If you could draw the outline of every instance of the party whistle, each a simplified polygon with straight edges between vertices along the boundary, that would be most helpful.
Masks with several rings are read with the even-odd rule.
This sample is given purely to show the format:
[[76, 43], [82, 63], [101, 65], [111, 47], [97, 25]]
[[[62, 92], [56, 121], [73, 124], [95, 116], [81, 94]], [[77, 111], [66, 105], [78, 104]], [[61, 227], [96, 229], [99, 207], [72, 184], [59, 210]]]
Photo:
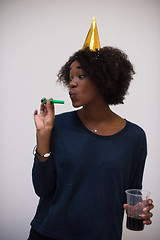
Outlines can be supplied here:
[[[50, 102], [53, 103], [64, 104], [64, 101], [60, 100], [50, 99]], [[41, 103], [46, 104], [46, 100], [48, 100], [46, 98], [42, 98], [41, 101]]]

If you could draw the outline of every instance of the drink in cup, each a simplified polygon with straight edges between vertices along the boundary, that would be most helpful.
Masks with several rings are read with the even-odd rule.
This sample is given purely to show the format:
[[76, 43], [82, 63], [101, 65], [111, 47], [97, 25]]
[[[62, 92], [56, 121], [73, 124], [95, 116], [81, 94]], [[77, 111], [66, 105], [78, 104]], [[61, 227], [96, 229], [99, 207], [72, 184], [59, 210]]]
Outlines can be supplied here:
[[141, 216], [142, 213], [143, 215], [143, 210], [148, 204], [148, 199], [151, 193], [147, 191], [138, 189], [129, 189], [125, 191], [126, 193], [128, 207], [127, 210], [127, 222], [126, 226], [128, 229], [136, 231], [140, 231], [144, 229], [143, 219]]

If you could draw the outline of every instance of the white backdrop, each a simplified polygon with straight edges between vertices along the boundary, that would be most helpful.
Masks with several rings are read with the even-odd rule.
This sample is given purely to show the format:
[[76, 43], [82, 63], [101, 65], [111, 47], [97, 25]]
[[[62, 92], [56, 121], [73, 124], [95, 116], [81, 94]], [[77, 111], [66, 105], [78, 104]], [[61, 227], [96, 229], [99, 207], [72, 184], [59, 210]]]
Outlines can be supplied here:
[[1, 84], [0, 88], [1, 100], [0, 159], [0, 185], [1, 189], [0, 208], [0, 240], [26, 240], [30, 228], [29, 224], [33, 217], [38, 201], [33, 189], [31, 179], [31, 172], [33, 160], [32, 151], [35, 144], [35, 130], [33, 118], [34, 109], [39, 108], [40, 100], [43, 96], [66, 100], [64, 105], [56, 105], [56, 113], [73, 110], [66, 90], [55, 83], [58, 70], [73, 53], [82, 47], [93, 17], [96, 17], [101, 46], [109, 45], [117, 47], [125, 51], [135, 66], [136, 74], [130, 88], [124, 104], [111, 108], [123, 117], [142, 126], [147, 133], [148, 143], [148, 154], [143, 183], [144, 188], [151, 191], [155, 206], [152, 226], [146, 226], [143, 232], [135, 232], [127, 230], [124, 223], [123, 240], [146, 239], [159, 240], [160, 232], [159, 226], [160, 218], [160, 194], [159, 187], [160, 179], [159, 136], [160, 110], [159, 106], [160, 94], [160, 57], [160, 31], [159, 27], [160, 19], [160, 0], [98, 0], [83, 0], [79, 1], [71, 0], [0, 0], [0, 76]]

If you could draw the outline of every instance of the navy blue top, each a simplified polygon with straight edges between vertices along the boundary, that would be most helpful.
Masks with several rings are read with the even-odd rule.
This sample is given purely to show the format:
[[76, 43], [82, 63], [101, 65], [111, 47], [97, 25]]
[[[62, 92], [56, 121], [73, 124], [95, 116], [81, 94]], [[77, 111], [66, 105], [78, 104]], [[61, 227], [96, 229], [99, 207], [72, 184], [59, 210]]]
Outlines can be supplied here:
[[33, 169], [33, 183], [36, 193], [40, 198], [36, 214], [31, 224], [34, 229], [38, 232], [49, 237], [64, 240], [120, 240], [122, 232], [123, 212], [124, 214], [123, 205], [125, 202], [125, 190], [131, 188], [142, 188], [142, 178], [147, 151], [146, 148], [146, 137], [144, 131], [138, 126], [128, 121], [126, 125], [122, 130], [115, 134], [110, 136], [104, 136], [98, 135], [90, 131], [82, 124], [77, 115], [77, 111], [65, 113], [56, 116], [51, 141], [51, 155], [46, 162], [40, 162], [35, 158]]

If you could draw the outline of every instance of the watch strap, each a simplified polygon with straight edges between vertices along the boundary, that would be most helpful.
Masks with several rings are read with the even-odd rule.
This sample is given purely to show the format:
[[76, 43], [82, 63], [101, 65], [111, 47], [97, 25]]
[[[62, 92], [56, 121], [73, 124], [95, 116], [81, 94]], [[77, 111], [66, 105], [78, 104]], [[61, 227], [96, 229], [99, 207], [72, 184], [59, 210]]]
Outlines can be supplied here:
[[37, 145], [36, 145], [33, 150], [33, 154], [36, 155], [36, 154], [41, 157], [46, 158], [50, 156], [51, 154], [51, 152], [46, 153], [43, 155], [42, 156], [39, 152], [38, 154], [37, 147]]

